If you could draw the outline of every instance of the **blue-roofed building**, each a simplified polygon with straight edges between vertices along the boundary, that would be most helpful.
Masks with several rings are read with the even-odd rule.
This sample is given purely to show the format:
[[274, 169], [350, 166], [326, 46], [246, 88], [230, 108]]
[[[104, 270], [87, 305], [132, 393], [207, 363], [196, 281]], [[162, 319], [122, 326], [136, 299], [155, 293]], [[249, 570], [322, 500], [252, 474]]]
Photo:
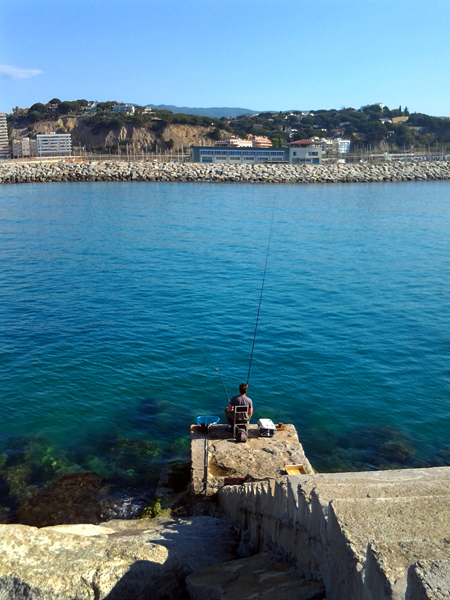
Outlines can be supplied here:
[[289, 148], [260, 148], [256, 147], [252, 148], [244, 147], [218, 147], [194, 146], [192, 149], [191, 158], [192, 162], [209, 163], [248, 164], [257, 164], [270, 162], [285, 163], [289, 161]]

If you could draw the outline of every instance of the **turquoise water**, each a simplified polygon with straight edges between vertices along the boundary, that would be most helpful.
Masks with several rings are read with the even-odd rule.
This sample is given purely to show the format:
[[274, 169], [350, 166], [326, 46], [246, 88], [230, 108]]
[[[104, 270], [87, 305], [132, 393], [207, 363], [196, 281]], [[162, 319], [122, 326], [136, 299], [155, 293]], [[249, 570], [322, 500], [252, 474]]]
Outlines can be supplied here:
[[72, 469], [93, 470], [123, 486], [138, 486], [155, 480], [162, 461], [187, 454], [189, 425], [199, 413], [223, 415], [226, 398], [209, 351], [213, 354], [231, 396], [246, 379], [273, 206], [275, 211], [267, 274], [249, 390], [258, 417], [294, 423], [311, 462], [318, 470], [382, 468], [450, 463], [450, 305], [449, 298], [450, 186], [445, 182], [339, 185], [250, 185], [111, 183], [12, 185], [0, 187], [0, 389], [2, 409], [0, 435], [0, 501], [12, 492], [10, 472], [29, 461], [26, 485], [45, 483]]

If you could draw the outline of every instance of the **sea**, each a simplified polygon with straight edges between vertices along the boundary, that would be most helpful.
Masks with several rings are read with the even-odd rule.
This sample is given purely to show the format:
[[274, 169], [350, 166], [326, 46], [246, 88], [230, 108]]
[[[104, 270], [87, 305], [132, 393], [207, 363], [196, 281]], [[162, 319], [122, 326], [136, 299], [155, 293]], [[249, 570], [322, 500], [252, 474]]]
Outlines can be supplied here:
[[238, 393], [238, 384], [247, 380], [257, 315], [260, 307], [248, 393], [254, 404], [254, 418], [294, 424], [309, 460], [317, 471], [352, 471], [450, 465], [450, 187], [448, 182], [407, 182], [363, 184], [241, 184], [113, 182], [6, 184], [0, 188], [0, 519], [29, 493], [70, 473], [95, 472], [118, 493], [154, 489], [163, 465], [189, 458], [189, 428], [199, 415], [217, 415], [223, 423], [227, 397]]

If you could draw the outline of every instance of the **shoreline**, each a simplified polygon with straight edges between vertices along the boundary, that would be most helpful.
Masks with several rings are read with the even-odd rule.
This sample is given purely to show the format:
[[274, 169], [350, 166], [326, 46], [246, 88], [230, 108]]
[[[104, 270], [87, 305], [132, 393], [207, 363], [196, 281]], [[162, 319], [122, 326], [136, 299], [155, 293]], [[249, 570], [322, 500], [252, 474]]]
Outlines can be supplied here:
[[419, 163], [390, 162], [382, 163], [315, 165], [269, 164], [246, 165], [187, 163], [167, 163], [138, 161], [134, 162], [76, 162], [0, 164], [0, 184], [95, 181], [139, 181], [158, 182], [257, 183], [364, 183], [403, 181], [450, 180], [450, 161], [423, 162]]

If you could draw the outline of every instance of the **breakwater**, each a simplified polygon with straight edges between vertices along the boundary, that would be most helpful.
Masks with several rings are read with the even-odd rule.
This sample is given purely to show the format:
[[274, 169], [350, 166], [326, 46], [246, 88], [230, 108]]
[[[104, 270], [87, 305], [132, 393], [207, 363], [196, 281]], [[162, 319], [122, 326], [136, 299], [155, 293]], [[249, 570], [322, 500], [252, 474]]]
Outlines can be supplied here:
[[310, 165], [273, 164], [244, 165], [185, 163], [137, 162], [109, 162], [7, 163], [0, 165], [0, 183], [24, 183], [74, 181], [148, 181], [171, 182], [183, 181], [196, 182], [237, 182], [260, 183], [343, 183], [436, 180], [450, 180], [450, 161], [405, 163], [397, 162], [354, 164]]

